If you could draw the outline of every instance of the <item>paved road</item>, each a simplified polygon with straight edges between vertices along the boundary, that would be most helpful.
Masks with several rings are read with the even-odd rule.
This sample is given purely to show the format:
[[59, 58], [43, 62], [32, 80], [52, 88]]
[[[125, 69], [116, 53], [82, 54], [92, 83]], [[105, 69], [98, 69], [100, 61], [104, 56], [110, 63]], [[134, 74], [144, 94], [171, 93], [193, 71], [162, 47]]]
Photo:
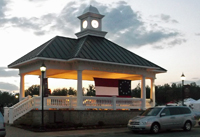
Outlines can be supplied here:
[[6, 126], [6, 130], [7, 134], [6, 137], [38, 137], [89, 137], [98, 136], [96, 135], [101, 136], [105, 134], [113, 134], [122, 133], [126, 131], [126, 132], [128, 131], [127, 128], [116, 128], [104, 129], [100, 129], [82, 130], [77, 130], [65, 131], [47, 132], [35, 132], [29, 131], [19, 128], [18, 128], [11, 126]]
[[155, 134], [143, 133], [135, 134], [131, 132], [126, 128], [119, 128], [101, 129], [82, 130], [65, 131], [51, 132], [35, 132], [29, 131], [22, 129], [10, 126], [7, 126], [6, 129], [7, 129], [7, 133], [6, 137], [134, 137], [132, 136], [137, 137], [156, 137], [154, 136], [161, 137], [180, 137], [178, 136], [185, 137], [199, 137], [200, 133], [200, 127], [196, 127], [192, 129], [193, 130], [189, 132], [185, 132], [182, 130], [173, 130], [169, 132], [162, 132], [158, 134], [154, 135]]

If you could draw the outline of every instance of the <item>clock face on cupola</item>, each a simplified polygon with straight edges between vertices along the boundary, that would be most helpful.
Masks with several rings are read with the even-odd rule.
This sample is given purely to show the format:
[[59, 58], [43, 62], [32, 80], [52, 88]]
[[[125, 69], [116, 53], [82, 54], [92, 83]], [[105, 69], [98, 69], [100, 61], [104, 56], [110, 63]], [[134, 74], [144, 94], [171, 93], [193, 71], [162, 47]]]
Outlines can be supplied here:
[[99, 22], [97, 20], [93, 20], [92, 19], [91, 24], [93, 28], [98, 28], [99, 26]]
[[[90, 21], [89, 19], [90, 24], [91, 22], [91, 27], [94, 27], [92, 28], [97, 29], [99, 26], [99, 21], [95, 19], [94, 19]], [[84, 29], [88, 28], [89, 30], [88, 24], [88, 20], [84, 20], [82, 23], [82, 28]]]
[[81, 21], [82, 22], [82, 26], [81, 30], [88, 29], [92, 29], [101, 30], [101, 20], [104, 16], [99, 13], [98, 9], [94, 7], [91, 5], [85, 9], [82, 15], [78, 17]]
[[102, 31], [102, 18], [105, 16], [100, 14], [97, 8], [90, 5], [90, 6], [86, 8], [83, 12], [83, 14], [78, 17], [80, 19], [81, 25], [80, 24], [81, 28], [81, 32], [77, 33], [76, 34], [78, 38], [88, 35], [93, 35], [103, 37], [105, 36], [107, 32]]

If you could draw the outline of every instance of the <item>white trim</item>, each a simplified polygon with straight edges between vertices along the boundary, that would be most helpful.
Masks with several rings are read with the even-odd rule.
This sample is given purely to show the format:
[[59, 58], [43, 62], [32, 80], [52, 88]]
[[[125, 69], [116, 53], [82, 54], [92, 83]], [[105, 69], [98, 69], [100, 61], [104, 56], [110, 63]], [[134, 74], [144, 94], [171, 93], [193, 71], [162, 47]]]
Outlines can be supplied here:
[[[72, 61], [76, 60], [85, 61], [98, 63], [102, 63], [116, 65], [128, 66], [135, 67], [143, 68], [152, 69], [156, 69], [156, 70], [160, 68], [154, 67], [150, 67], [144, 66], [134, 65], [122, 63], [118, 63], [103, 61], [94, 60], [88, 59], [74, 58], [73, 59], [69, 59], [68, 61]], [[165, 72], [167, 71], [157, 70], [160, 72]]]
[[45, 60], [54, 61], [67, 62], [69, 61], [62, 59], [56, 59], [48, 58], [40, 57], [36, 57], [29, 60], [25, 60], [27, 61], [21, 62], [20, 63], [13, 65], [7, 67], [10, 68], [16, 68], [21, 65], [25, 64], [29, 62], [40, 60]]
[[87, 59], [75, 58], [67, 60], [61, 59], [43, 58], [45, 57], [37, 57], [17, 64], [16, 65], [8, 66], [10, 68], [14, 68], [23, 64], [25, 64], [32, 61], [41, 60], [57, 61], [64, 62], [77, 61], [75, 60], [80, 61], [86, 61], [90, 62], [99, 63], [110, 64], [115, 65], [128, 66], [133, 67], [144, 68], [149, 69], [153, 69], [155, 70], [151, 70], [155, 72], [161, 72], [159, 73], [165, 72], [167, 71], [157, 70], [160, 69], [156, 67], [152, 67], [142, 66], [129, 64], [121, 63], [116, 63], [112, 62], [102, 61]]

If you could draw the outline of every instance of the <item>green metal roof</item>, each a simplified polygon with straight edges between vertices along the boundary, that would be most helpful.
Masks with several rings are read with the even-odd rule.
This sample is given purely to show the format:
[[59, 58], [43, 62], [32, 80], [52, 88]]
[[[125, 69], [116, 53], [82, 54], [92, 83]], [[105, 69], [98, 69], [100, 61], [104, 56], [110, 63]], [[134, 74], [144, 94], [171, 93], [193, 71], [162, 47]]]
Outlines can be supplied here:
[[22, 63], [33, 59], [37, 57], [42, 57], [52, 59], [58, 59], [67, 60], [65, 61], [72, 59], [84, 59], [88, 60], [105, 62], [116, 63], [131, 65], [134, 65], [140, 67], [151, 67], [161, 71], [166, 71], [165, 69], [139, 56], [120, 46], [106, 39], [107, 38], [92, 36], [88, 35], [79, 39], [75, 39], [58, 36], [55, 37], [40, 46], [22, 57], [17, 60], [9, 65], [7, 66], [12, 68], [12, 67]]

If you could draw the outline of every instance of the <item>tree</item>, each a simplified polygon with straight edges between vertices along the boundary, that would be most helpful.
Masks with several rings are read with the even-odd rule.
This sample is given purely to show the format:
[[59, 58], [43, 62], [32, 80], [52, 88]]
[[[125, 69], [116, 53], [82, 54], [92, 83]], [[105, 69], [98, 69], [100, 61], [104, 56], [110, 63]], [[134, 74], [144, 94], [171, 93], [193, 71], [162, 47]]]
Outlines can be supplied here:
[[[141, 96], [141, 90], [140, 83], [135, 87], [137, 88], [132, 89], [131, 92], [131, 96], [134, 97], [140, 98]], [[151, 90], [149, 86], [147, 84], [146, 89], [146, 98], [150, 98], [150, 90]]]
[[147, 84], [146, 89], [146, 98], [150, 98], [150, 90], [151, 90], [149, 86]]
[[86, 92], [86, 96], [95, 96], [96, 95], [95, 86], [93, 85], [89, 85], [89, 88], [86, 89], [87, 93]]
[[12, 94], [8, 92], [4, 92], [0, 91], [0, 110], [3, 114], [3, 108], [7, 106], [7, 107], [11, 107], [12, 106], [18, 102], [19, 102], [19, 99], [17, 98], [15, 98], [15, 94]]
[[31, 95], [29, 96], [38, 95], [39, 96], [40, 85], [33, 85], [26, 90], [25, 91], [25, 96]]
[[67, 88], [62, 88], [64, 89], [56, 88], [58, 89], [54, 89], [52, 94], [50, 95], [57, 96], [67, 96], [67, 92], [68, 92]]
[[134, 97], [140, 98], [141, 96], [141, 90], [140, 83], [139, 83], [136, 88], [132, 89], [131, 92], [131, 96]]
[[73, 89], [75, 88], [70, 87], [68, 91], [68, 95], [77, 95], [77, 90]]
[[76, 91], [77, 92], [74, 88], [70, 87], [69, 90], [66, 88], [61, 88], [63, 89], [57, 88], [59, 89], [54, 89], [53, 93], [50, 95], [57, 96], [63, 96], [72, 95], [76, 95]]

